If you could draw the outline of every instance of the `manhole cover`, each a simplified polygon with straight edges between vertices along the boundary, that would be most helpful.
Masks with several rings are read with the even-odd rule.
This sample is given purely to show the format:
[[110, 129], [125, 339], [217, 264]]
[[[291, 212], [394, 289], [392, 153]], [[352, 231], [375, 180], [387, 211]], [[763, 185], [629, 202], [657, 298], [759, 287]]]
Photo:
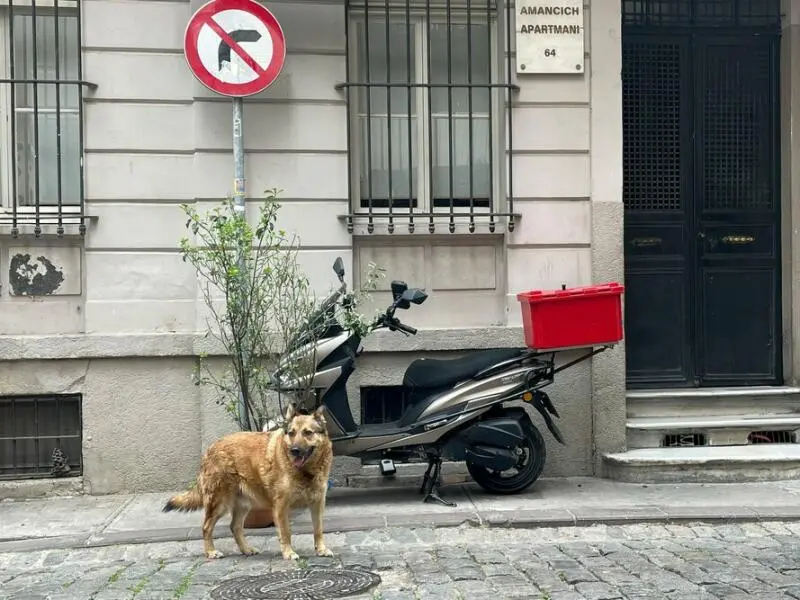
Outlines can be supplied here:
[[311, 569], [305, 570], [297, 569], [266, 574], [262, 576], [243, 577], [227, 580], [211, 591], [211, 597], [215, 600], [325, 600], [353, 595], [363, 592], [380, 583], [381, 579], [378, 575], [367, 571], [348, 569]]

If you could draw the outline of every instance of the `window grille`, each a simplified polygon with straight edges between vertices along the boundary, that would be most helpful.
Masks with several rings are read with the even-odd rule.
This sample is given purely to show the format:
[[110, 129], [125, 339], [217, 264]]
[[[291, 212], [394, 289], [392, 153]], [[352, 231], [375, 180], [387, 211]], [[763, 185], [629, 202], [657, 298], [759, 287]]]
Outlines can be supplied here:
[[796, 439], [796, 435], [794, 431], [786, 430], [778, 430], [774, 431], [755, 431], [748, 434], [748, 444], [786, 444], [797, 443]]
[[364, 425], [385, 423], [398, 420], [409, 405], [409, 400], [406, 395], [404, 386], [369, 386], [361, 388], [361, 420]]
[[397, 222], [404, 223], [412, 234], [418, 222], [427, 223], [429, 233], [435, 233], [437, 224], [446, 223], [450, 233], [456, 232], [456, 222], [467, 223], [469, 232], [475, 232], [477, 222], [487, 222], [489, 232], [494, 232], [499, 221], [507, 218], [509, 231], [514, 229], [511, 116], [512, 94], [519, 88], [513, 84], [509, 31], [513, 35], [511, 11], [491, 0], [345, 0], [347, 51], [346, 82], [336, 87], [345, 90], [348, 107], [348, 156], [351, 211], [344, 217], [352, 234], [355, 221], [367, 222], [367, 233], [374, 233], [376, 221], [385, 222], [389, 233], [395, 232]]
[[624, 25], [665, 27], [672, 26], [739, 27], [780, 27], [781, 13], [780, 0], [623, 0], [622, 9], [622, 21]]
[[705, 434], [701, 433], [684, 433], [682, 434], [668, 434], [663, 436], [661, 446], [664, 447], [684, 447], [707, 446], [707, 439]]
[[82, 472], [82, 430], [81, 395], [0, 397], [0, 479], [25, 479], [64, 476], [80, 476]]
[[0, 106], [4, 119], [1, 127], [3, 207], [0, 211], [0, 225], [10, 225], [13, 237], [19, 235], [21, 226], [33, 226], [33, 232], [38, 238], [44, 225], [54, 226], [58, 235], [65, 234], [65, 225], [77, 225], [80, 234], [85, 234], [83, 158], [83, 86], [97, 87], [83, 80], [81, 44], [81, 0], [6, 0], [0, 3], [0, 35], [6, 48], [0, 63]]

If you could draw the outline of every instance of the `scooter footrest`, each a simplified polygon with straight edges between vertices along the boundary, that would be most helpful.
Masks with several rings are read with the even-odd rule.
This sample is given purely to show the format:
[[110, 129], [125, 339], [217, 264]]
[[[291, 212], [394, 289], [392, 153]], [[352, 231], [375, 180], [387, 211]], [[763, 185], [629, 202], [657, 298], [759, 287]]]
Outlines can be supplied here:
[[386, 477], [392, 476], [396, 474], [396, 467], [393, 460], [389, 459], [382, 459], [380, 462], [379, 467], [382, 475]]

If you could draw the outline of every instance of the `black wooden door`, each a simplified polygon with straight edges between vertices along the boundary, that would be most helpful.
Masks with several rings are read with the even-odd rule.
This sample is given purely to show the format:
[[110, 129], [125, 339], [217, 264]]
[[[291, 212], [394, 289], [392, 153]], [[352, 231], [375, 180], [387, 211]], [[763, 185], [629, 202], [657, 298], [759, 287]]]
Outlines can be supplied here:
[[724, 34], [718, 30], [693, 29], [669, 33], [628, 33], [623, 36], [623, 94], [626, 293], [625, 314], [628, 385], [633, 386], [704, 386], [772, 384], [781, 382], [780, 356], [779, 164], [778, 141], [778, 38], [773, 35]]

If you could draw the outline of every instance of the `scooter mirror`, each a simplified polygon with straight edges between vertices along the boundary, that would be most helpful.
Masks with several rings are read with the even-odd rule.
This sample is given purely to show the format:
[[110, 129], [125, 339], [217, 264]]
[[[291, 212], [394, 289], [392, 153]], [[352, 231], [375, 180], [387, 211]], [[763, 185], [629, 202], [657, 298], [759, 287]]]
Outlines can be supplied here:
[[396, 280], [391, 283], [392, 298], [395, 303], [404, 296], [402, 295], [408, 290], [408, 285], [402, 281]]
[[428, 296], [423, 290], [416, 288], [405, 290], [402, 295], [402, 299], [409, 303], [412, 303], [418, 305], [422, 304], [426, 300]]
[[428, 297], [428, 296], [423, 290], [419, 289], [408, 290], [411, 292], [411, 296], [409, 299], [411, 303], [418, 305], [422, 304]]
[[344, 278], [345, 272], [343, 261], [341, 257], [337, 257], [333, 265], [333, 270], [341, 282]]

